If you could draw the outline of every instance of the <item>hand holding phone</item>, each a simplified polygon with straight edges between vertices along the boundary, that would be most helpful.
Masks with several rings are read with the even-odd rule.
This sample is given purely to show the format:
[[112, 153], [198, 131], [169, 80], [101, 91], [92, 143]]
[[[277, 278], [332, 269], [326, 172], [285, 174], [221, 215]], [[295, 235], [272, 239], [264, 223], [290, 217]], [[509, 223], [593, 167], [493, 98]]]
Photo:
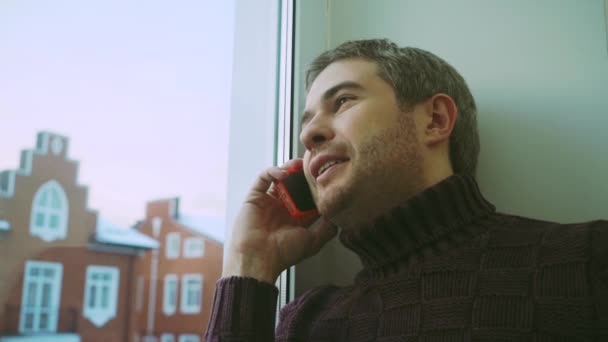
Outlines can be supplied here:
[[222, 273], [223, 277], [237, 276], [242, 277], [251, 277], [273, 285], [282, 271], [306, 258], [316, 254], [327, 242], [337, 235], [338, 227], [318, 215], [307, 183], [303, 173], [302, 159], [293, 159], [281, 167], [274, 166], [262, 171], [255, 181], [233, 223], [231, 237], [224, 250], [225, 256]]

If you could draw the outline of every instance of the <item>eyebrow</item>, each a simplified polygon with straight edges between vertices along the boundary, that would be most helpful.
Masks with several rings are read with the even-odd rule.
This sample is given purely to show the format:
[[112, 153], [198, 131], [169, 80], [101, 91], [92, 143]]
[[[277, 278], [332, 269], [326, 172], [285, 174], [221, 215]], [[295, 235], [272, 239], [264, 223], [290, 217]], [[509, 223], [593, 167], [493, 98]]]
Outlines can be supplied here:
[[[362, 85], [356, 82], [352, 81], [344, 81], [328, 89], [323, 93], [322, 98], [322, 103], [333, 97], [337, 93], [341, 90], [346, 89], [350, 89], [359, 90], [364, 89]], [[304, 111], [301, 119], [301, 123], [300, 127], [304, 126], [311, 119], [314, 114], [310, 111]]]

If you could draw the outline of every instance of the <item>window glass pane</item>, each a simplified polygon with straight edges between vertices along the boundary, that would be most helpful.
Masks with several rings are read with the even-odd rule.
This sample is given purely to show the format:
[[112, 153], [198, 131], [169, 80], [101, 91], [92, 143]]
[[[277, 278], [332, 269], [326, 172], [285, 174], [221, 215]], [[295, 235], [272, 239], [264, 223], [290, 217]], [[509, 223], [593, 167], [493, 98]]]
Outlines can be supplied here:
[[37, 305], [36, 299], [37, 291], [37, 284], [33, 282], [30, 282], [27, 287], [27, 300], [26, 305], [29, 307], [33, 307]]
[[37, 212], [35, 216], [35, 225], [38, 227], [44, 227], [45, 225], [45, 215], [41, 212]]
[[42, 207], [46, 207], [48, 204], [49, 191], [43, 191], [41, 194], [40, 198], [38, 202], [38, 206]]
[[57, 215], [53, 214], [52, 213], [49, 217], [49, 228], [54, 229], [58, 228], [59, 224], [59, 218]]
[[43, 276], [47, 278], [51, 278], [55, 276], [55, 270], [52, 268], [44, 268], [43, 271]]
[[169, 300], [168, 298], [169, 303], [171, 306], [175, 306], [176, 305], [177, 295], [177, 285], [176, 281], [172, 281], [168, 284], [169, 286], [169, 291], [168, 289], [169, 295]]
[[[92, 339], [102, 339], [106, 336], [147, 336], [147, 328], [153, 325], [156, 340], [173, 321], [162, 313], [164, 278], [169, 273], [178, 277], [169, 283], [169, 302], [179, 315], [182, 304], [201, 305], [200, 313], [191, 313], [179, 331], [203, 333], [200, 323], [211, 310], [212, 301], [202, 302], [213, 295], [213, 286], [201, 293], [201, 282], [189, 282], [187, 292], [182, 284], [183, 275], [200, 273], [214, 285], [221, 275], [223, 246], [228, 230], [229, 206], [241, 205], [242, 196], [233, 191], [228, 194], [229, 158], [256, 157], [248, 152], [229, 156], [229, 137], [237, 135], [254, 150], [264, 154], [266, 166], [271, 166], [274, 146], [239, 132], [231, 132], [235, 0], [212, 1], [154, 2], [144, 5], [115, 0], [90, 3], [74, 0], [63, 0], [60, 5], [29, 0], [6, 0], [0, 13], [0, 101], [3, 114], [0, 129], [0, 169], [3, 189], [15, 189], [12, 197], [2, 195], [0, 206], [0, 220], [11, 223], [11, 231], [0, 237], [0, 250], [7, 265], [22, 265], [20, 270], [0, 268], [0, 280], [19, 274], [21, 289], [0, 301], [0, 308], [11, 302], [20, 307], [48, 307], [45, 325], [54, 333], [78, 333], [78, 328], [90, 328]], [[20, 315], [11, 329], [17, 331], [29, 323], [30, 329], [41, 330], [41, 311]], [[41, 269], [23, 273], [23, 261], [59, 264], [63, 269], [51, 268], [52, 274]], [[257, 114], [271, 117], [269, 126], [249, 127], [251, 132], [262, 129], [274, 136], [274, 106]], [[271, 104], [277, 78], [272, 76], [267, 88], [251, 98], [264, 97]], [[205, 258], [184, 259], [184, 238], [194, 237], [187, 250], [195, 255], [206, 247]], [[257, 170], [237, 173], [248, 187]], [[264, 46], [274, 56], [275, 31]], [[168, 232], [178, 232], [177, 238], [166, 242]], [[173, 249], [175, 257], [168, 259], [164, 249]], [[131, 316], [127, 325], [114, 322]], [[88, 266], [100, 266], [93, 272], [87, 272]], [[38, 192], [45, 183], [52, 185]], [[5, 248], [19, 243], [20, 248]]]
[[33, 329], [34, 314], [32, 313], [26, 313], [25, 316], [25, 321], [24, 325], [26, 330], [30, 330]]
[[46, 308], [50, 307], [51, 303], [51, 294], [52, 296], [51, 289], [51, 284], [47, 283], [42, 284], [42, 297], [41, 306], [42, 308]]
[[48, 321], [49, 317], [48, 313], [44, 312], [42, 312], [39, 316], [39, 324], [40, 330], [46, 331], [49, 327], [49, 323]]
[[51, 203], [50, 207], [54, 209], [60, 209], [61, 207], [61, 203], [58, 191], [55, 189], [51, 189], [50, 194], [51, 192]]
[[101, 303], [101, 307], [104, 308], [108, 308], [109, 306], [109, 294], [110, 290], [109, 287], [105, 286], [103, 287], [102, 288]]
[[89, 297], [88, 306], [91, 308], [95, 308], [96, 302], [97, 291], [97, 287], [93, 285], [89, 287]]

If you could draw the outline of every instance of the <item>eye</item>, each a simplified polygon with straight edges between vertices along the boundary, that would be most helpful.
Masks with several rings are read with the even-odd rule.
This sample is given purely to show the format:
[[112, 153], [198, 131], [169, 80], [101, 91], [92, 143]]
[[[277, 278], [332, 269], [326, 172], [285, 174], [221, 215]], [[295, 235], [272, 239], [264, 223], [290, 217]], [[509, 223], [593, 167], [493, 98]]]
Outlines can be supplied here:
[[336, 111], [342, 107], [342, 105], [343, 105], [350, 100], [352, 100], [355, 98], [351, 96], [343, 96], [338, 98], [337, 98], [335, 102], [335, 109]]

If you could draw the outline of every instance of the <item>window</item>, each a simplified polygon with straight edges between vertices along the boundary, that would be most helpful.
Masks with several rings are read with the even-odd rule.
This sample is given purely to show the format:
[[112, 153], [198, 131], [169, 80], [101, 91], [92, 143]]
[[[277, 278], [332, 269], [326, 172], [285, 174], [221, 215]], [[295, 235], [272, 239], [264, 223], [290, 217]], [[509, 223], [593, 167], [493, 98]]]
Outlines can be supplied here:
[[180, 251], [180, 237], [179, 233], [173, 232], [167, 234], [166, 239], [165, 249], [166, 251], [166, 258], [171, 259], [175, 259], [179, 257]]
[[163, 302], [163, 312], [167, 315], [171, 315], [175, 313], [177, 305], [178, 281], [176, 274], [167, 274], [164, 279]]
[[200, 340], [199, 336], [194, 334], [183, 334], [179, 336], [179, 338], [178, 342], [199, 342]]
[[43, 184], [34, 195], [30, 221], [30, 231], [32, 235], [40, 237], [43, 241], [51, 241], [61, 239], [65, 239], [67, 235], [68, 213], [68, 202], [67, 197], [62, 187], [57, 181], [52, 180]]
[[185, 258], [196, 258], [203, 257], [204, 253], [204, 241], [202, 238], [194, 237], [190, 237], [185, 239], [184, 244], [184, 249], [183, 254]]
[[143, 276], [139, 275], [138, 277], [137, 275], [137, 282], [135, 308], [137, 312], [141, 311], [143, 306], [144, 284], [144, 280]]
[[98, 327], [100, 327], [116, 316], [118, 295], [119, 275], [119, 271], [117, 267], [99, 266], [88, 266], [86, 273], [85, 294], [83, 302], [83, 312], [85, 317]]
[[22, 292], [21, 313], [19, 331], [23, 333], [56, 332], [57, 327], [58, 317], [60, 302], [63, 268], [61, 263], [36, 261], [29, 261], [25, 262], [24, 279]]
[[160, 342], [175, 342], [175, 338], [173, 334], [170, 334], [166, 333], [161, 335]]
[[[176, 342], [181, 332], [203, 335], [205, 327], [194, 313], [182, 321], [182, 275], [202, 273], [210, 291], [221, 274], [223, 245], [229, 237], [229, 227], [258, 170], [276, 163], [278, 54], [277, 46], [279, 2], [263, 0], [263, 4], [239, 4], [234, 0], [214, 2], [194, 1], [172, 4], [157, 2], [144, 7], [113, 1], [88, 3], [66, 0], [60, 11], [51, 3], [39, 4], [8, 0], [20, 4], [0, 13], [0, 36], [5, 38], [0, 46], [0, 104], [17, 119], [1, 121], [3, 142], [0, 147], [0, 261], [0, 280], [22, 274], [23, 262], [43, 253], [66, 267], [58, 290], [67, 306], [58, 310], [57, 332], [69, 333], [90, 327], [91, 339], [103, 339], [103, 330], [111, 329], [121, 336], [153, 336], [157, 342], [163, 333], [172, 333]], [[104, 281], [89, 278], [87, 266], [117, 267], [115, 316], [101, 304]], [[52, 210], [34, 210], [34, 196], [49, 179], [58, 185], [48, 199], [64, 192], [65, 220], [52, 216]], [[120, 244], [98, 239], [99, 220], [103, 219], [117, 229], [132, 229], [157, 241], [160, 248], [146, 248], [137, 237], [126, 233]], [[227, 222], [218, 226], [220, 239], [175, 223], [185, 215], [218, 217]], [[208, 314], [212, 303], [200, 277], [198, 292], [195, 279], [184, 307]], [[167, 274], [176, 274], [175, 312], [171, 317], [163, 313], [164, 280]], [[49, 226], [65, 227], [65, 237], [74, 248], [59, 249], [41, 239], [62, 239]], [[0, 309], [20, 302], [22, 293], [10, 290], [0, 303]], [[168, 208], [146, 205], [175, 194], [181, 197]], [[0, 325], [12, 331], [19, 331], [20, 311]], [[197, 251], [196, 241], [184, 249], [186, 237], [202, 237], [201, 251]], [[29, 233], [39, 211], [39, 223], [40, 238]], [[168, 252], [167, 233], [178, 232], [172, 246]], [[19, 244], [24, 233], [33, 244]], [[180, 332], [168, 328], [177, 319]], [[15, 277], [20, 291], [24, 279]], [[123, 316], [135, 324], [121, 324]], [[214, 46], [214, 53], [209, 55], [207, 46]], [[35, 132], [38, 126], [49, 130]], [[36, 312], [29, 320], [39, 319]]]
[[201, 274], [187, 274], [182, 277], [181, 310], [182, 313], [191, 314], [195, 314], [200, 312], [202, 301], [202, 294], [203, 278]]

